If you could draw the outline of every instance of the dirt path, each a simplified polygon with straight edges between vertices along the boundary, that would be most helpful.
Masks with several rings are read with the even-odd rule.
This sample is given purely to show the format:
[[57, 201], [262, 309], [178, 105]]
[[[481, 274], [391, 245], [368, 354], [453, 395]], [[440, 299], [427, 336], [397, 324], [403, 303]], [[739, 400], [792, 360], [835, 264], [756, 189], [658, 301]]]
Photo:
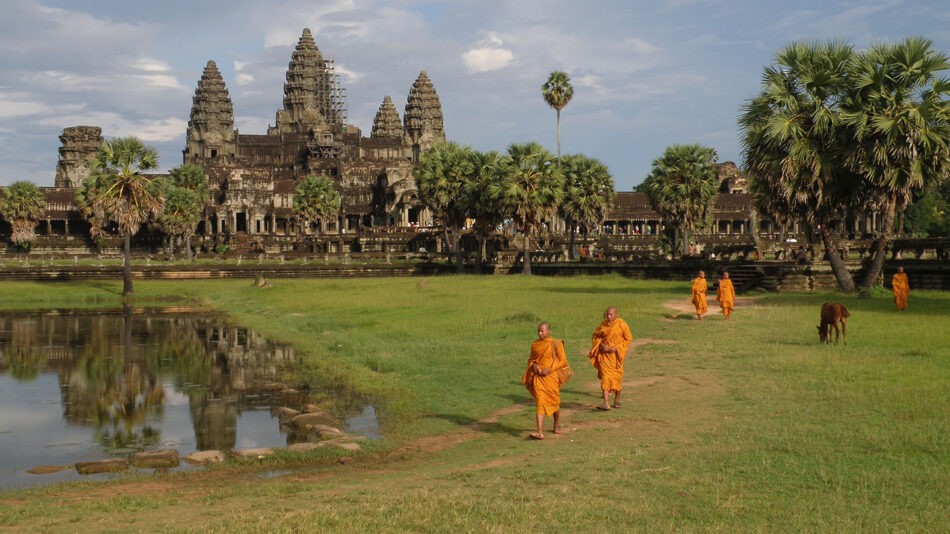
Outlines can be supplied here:
[[[675, 315], [668, 315], [664, 318], [668, 320], [683, 318], [684, 315], [691, 317], [695, 317], [695, 308], [689, 299], [685, 298], [665, 302], [664, 307], [678, 313]], [[734, 309], [737, 310], [756, 307], [754, 299], [747, 297], [736, 297], [734, 304]], [[714, 298], [710, 297], [707, 302], [708, 302], [709, 313], [719, 313], [718, 302]]]

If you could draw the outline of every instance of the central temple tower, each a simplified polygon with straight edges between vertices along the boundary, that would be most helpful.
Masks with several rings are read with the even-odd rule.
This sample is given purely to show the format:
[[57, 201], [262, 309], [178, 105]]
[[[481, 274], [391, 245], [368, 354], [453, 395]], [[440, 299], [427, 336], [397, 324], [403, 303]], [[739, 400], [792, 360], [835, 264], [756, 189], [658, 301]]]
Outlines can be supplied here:
[[277, 111], [275, 133], [308, 133], [312, 130], [331, 130], [335, 127], [342, 128], [345, 118], [345, 101], [338, 75], [334, 74], [333, 61], [325, 59], [317, 47], [309, 29], [304, 29], [293, 54], [287, 70], [284, 88], [283, 109]]

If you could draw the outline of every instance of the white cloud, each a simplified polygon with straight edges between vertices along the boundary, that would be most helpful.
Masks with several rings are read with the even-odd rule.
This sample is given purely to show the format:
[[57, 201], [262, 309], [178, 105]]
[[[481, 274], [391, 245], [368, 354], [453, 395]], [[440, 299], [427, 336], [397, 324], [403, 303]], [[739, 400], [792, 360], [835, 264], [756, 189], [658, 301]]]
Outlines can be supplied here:
[[239, 86], [243, 86], [248, 85], [254, 81], [254, 77], [251, 73], [244, 72], [245, 66], [246, 68], [246, 63], [234, 59], [233, 63], [235, 74], [235, 81]]
[[167, 72], [172, 70], [166, 62], [151, 58], [145, 57], [144, 55], [136, 59], [132, 65], [133, 68], [149, 72]]
[[38, 120], [36, 124], [60, 128], [65, 126], [83, 124], [101, 126], [105, 137], [112, 137], [135, 136], [150, 142], [165, 142], [184, 138], [188, 122], [178, 117], [171, 117], [160, 119], [130, 119], [115, 112], [101, 111], [87, 111], [78, 113], [63, 114]]
[[344, 77], [346, 82], [355, 83], [363, 78], [364, 74], [356, 72], [346, 68], [339, 64], [335, 64], [334, 68], [334, 72]]
[[502, 69], [510, 65], [514, 60], [514, 53], [510, 50], [504, 47], [503, 39], [495, 32], [490, 32], [473, 48], [468, 50], [462, 56], [462, 60], [470, 72], [487, 72]]

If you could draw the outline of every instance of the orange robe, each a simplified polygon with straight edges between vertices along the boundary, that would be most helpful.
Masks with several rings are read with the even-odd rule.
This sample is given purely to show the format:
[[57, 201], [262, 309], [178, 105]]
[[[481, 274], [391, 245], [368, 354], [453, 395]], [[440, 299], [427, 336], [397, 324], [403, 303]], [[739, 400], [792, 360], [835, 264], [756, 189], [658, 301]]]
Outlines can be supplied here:
[[[592, 338], [592, 347], [588, 355], [589, 360], [598, 371], [598, 377], [601, 381], [601, 387], [603, 391], [621, 391], [624, 372], [623, 367], [623, 361], [632, 339], [629, 327], [623, 319], [618, 318], [609, 324], [605, 319], [596, 329]], [[607, 353], [601, 350], [601, 346], [616, 346], [617, 353]]]
[[725, 317], [728, 317], [734, 309], [734, 305], [735, 293], [733, 284], [730, 279], [722, 279], [719, 283], [717, 299]]
[[[559, 390], [560, 386], [557, 373], [555, 371], [568, 365], [561, 340], [549, 337], [542, 340], [540, 339], [533, 342], [528, 361], [528, 366], [523, 376], [522, 381], [537, 403], [537, 414], [552, 415], [559, 410], [560, 396]], [[550, 369], [553, 371], [545, 376], [538, 375], [532, 371], [532, 364], [536, 364], [542, 369]]]
[[898, 309], [902, 310], [907, 307], [907, 301], [910, 290], [908, 277], [906, 273], [895, 273], [892, 279], [892, 287], [894, 295], [895, 304]]
[[696, 277], [693, 281], [691, 291], [692, 289], [692, 302], [696, 309], [696, 313], [700, 315], [707, 313], [707, 303], [706, 299], [707, 283], [705, 279]]

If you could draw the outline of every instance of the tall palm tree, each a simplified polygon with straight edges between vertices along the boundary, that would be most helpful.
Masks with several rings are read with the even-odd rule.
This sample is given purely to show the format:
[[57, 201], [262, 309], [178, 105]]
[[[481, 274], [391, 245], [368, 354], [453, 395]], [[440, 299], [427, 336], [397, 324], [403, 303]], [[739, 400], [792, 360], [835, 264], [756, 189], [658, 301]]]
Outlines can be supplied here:
[[779, 202], [820, 238], [841, 290], [848, 293], [855, 292], [855, 284], [839, 253], [833, 229], [862, 201], [862, 180], [846, 163], [854, 146], [855, 134], [841, 118], [841, 104], [850, 82], [850, 68], [855, 55], [850, 46], [837, 42], [822, 43], [795, 42], [777, 51], [774, 65], [764, 69], [761, 93], [744, 105], [739, 123], [743, 130], [741, 142], [747, 170], [769, 185], [763, 189], [784, 197]]
[[100, 179], [95, 175], [89, 175], [82, 183], [75, 193], [75, 200], [84, 218], [90, 225], [90, 239], [95, 243], [100, 252], [103, 239], [106, 233], [105, 227], [109, 223], [108, 218], [104, 212], [101, 202], [97, 201], [98, 197], [103, 189]]
[[523, 230], [523, 274], [531, 274], [529, 241], [532, 235], [536, 233], [545, 220], [553, 216], [563, 195], [564, 187], [563, 173], [552, 154], [537, 143], [511, 144], [508, 149], [510, 163], [507, 167], [509, 179], [495, 186], [496, 192], [506, 205], [508, 211]]
[[154, 169], [158, 166], [158, 155], [156, 150], [135, 137], [114, 138], [104, 143], [92, 159], [93, 170], [87, 180], [92, 180], [95, 192], [91, 200], [96, 206], [91, 210], [104, 215], [117, 224], [124, 243], [123, 297], [128, 297], [133, 291], [131, 272], [131, 238], [144, 223], [161, 212], [164, 202], [160, 182], [147, 177], [143, 172]]
[[473, 151], [473, 162], [475, 166], [475, 174], [474, 179], [466, 182], [462, 193], [469, 199], [470, 205], [469, 213], [475, 220], [474, 229], [477, 236], [479, 247], [479, 253], [477, 257], [477, 271], [481, 273], [481, 266], [486, 254], [486, 243], [488, 238], [504, 220], [506, 215], [504, 201], [499, 195], [499, 191], [504, 190], [503, 183], [508, 179], [507, 168], [510, 162], [508, 158], [496, 151], [492, 151], [485, 153]]
[[[185, 241], [186, 249], [186, 257], [192, 258], [191, 238], [195, 232], [205, 209], [210, 202], [208, 179], [204, 170], [200, 165], [184, 164], [169, 170], [169, 181], [175, 187], [194, 192], [196, 202], [195, 206], [189, 201], [180, 205], [194, 212], [193, 222], [182, 235]], [[181, 200], [189, 195], [178, 195]]]
[[568, 222], [570, 234], [569, 257], [574, 259], [575, 232], [581, 227], [587, 235], [594, 225], [598, 225], [604, 221], [614, 195], [614, 181], [607, 167], [598, 160], [581, 155], [566, 155], [560, 163], [565, 177], [565, 194], [560, 206], [562, 214]]
[[573, 87], [570, 83], [570, 79], [566, 72], [560, 71], [553, 71], [549, 76], [548, 80], [542, 85], [542, 94], [545, 102], [557, 112], [557, 157], [560, 161], [561, 153], [561, 137], [560, 116], [561, 110], [571, 101], [573, 94]]
[[18, 181], [5, 188], [0, 193], [0, 215], [10, 223], [12, 228], [11, 241], [14, 245], [28, 251], [31, 243], [36, 238], [35, 229], [40, 219], [46, 212], [46, 202], [43, 193], [32, 183], [28, 181]]
[[334, 188], [330, 179], [322, 176], [309, 176], [297, 186], [293, 199], [293, 210], [297, 217], [307, 226], [320, 222], [320, 232], [324, 232], [326, 228], [326, 219], [339, 211], [341, 204], [341, 198], [339, 194]]
[[471, 199], [466, 193], [466, 184], [475, 179], [476, 171], [474, 152], [470, 147], [451, 142], [435, 144], [420, 157], [420, 165], [414, 172], [420, 198], [433, 212], [438, 219], [442, 221], [446, 239], [455, 254], [457, 271], [462, 272], [464, 267], [460, 243], [460, 233], [471, 208]]
[[939, 73], [950, 69], [950, 57], [934, 50], [930, 40], [914, 36], [898, 43], [876, 45], [856, 58], [851, 76], [852, 84], [851, 90], [842, 107], [844, 120], [855, 129], [858, 144], [850, 162], [863, 177], [885, 210], [882, 228], [873, 246], [873, 258], [861, 286], [870, 287], [882, 272], [887, 245], [893, 238], [895, 214], [905, 208], [914, 193], [950, 174], [950, 99], [950, 82]]
[[653, 207], [667, 219], [675, 222], [682, 237], [684, 255], [688, 246], [688, 232], [692, 232], [699, 226], [704, 226], [709, 218], [718, 190], [718, 177], [716, 167], [717, 154], [714, 149], [694, 144], [692, 145], [674, 145], [667, 148], [662, 156], [653, 161], [653, 170], [643, 183]]

